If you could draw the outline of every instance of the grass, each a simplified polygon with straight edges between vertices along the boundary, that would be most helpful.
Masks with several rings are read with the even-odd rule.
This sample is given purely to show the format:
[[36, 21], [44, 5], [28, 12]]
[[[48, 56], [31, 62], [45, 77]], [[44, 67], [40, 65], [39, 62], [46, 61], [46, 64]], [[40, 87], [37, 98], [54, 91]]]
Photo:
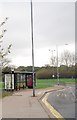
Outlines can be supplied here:
[[4, 82], [0, 82], [0, 89], [3, 89], [4, 87]]
[[52, 87], [53, 85], [53, 83], [48, 82], [48, 83], [43, 81], [43, 82], [38, 83], [38, 81], [35, 88], [43, 88]]
[[14, 93], [13, 92], [9, 91], [2, 91], [2, 97], [10, 96]]
[[36, 88], [43, 88], [52, 87], [53, 85], [53, 84], [56, 80], [53, 81], [52, 79], [37, 79], [36, 82]]
[[[36, 82], [36, 88], [45, 88], [54, 86], [54, 84], [58, 82], [58, 80], [56, 79], [37, 79]], [[62, 78], [60, 78], [59, 81], [60, 82], [61, 84], [70, 83], [75, 83], [75, 79]]]
[[[43, 88], [52, 87], [54, 84], [55, 83], [59, 82], [58, 81], [57, 79], [37, 79], [36, 82], [36, 87], [34, 88]], [[60, 78], [59, 81], [60, 83], [73, 83], [74, 81], [74, 84], [77, 80], [73, 79], [69, 78], [71, 79], [67, 78]], [[2, 82], [0, 82], [0, 89], [4, 89], [4, 83]]]
[[77, 80], [70, 78], [60, 78], [60, 82], [71, 83], [76, 82]]
[[3, 97], [10, 96], [14, 93], [10, 91], [6, 91], [2, 90], [4, 89], [4, 82], [0, 82], [0, 97]]

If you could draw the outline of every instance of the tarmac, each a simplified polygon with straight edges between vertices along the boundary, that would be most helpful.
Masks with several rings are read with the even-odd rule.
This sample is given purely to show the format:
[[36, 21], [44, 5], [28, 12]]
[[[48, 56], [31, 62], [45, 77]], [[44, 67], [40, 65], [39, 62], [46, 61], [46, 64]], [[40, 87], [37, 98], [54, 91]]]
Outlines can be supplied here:
[[17, 91], [14, 92], [12, 96], [6, 97], [5, 96], [2, 100], [2, 118], [54, 118], [53, 114], [49, 112], [49, 111], [46, 107], [42, 101], [42, 98], [44, 98], [45, 94], [52, 91], [64, 88], [63, 86], [57, 86], [57, 85], [54, 87], [43, 89], [35, 89], [35, 97], [33, 97], [33, 89], [28, 89]]

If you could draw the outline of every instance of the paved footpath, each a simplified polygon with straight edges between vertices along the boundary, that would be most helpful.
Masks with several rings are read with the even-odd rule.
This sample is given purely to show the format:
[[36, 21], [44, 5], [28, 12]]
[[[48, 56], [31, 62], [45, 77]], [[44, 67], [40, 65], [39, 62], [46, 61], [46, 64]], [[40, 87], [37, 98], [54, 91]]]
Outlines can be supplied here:
[[[32, 89], [28, 89], [20, 91], [14, 92], [15, 93], [11, 96], [3, 98], [2, 103], [2, 118], [49, 118], [48, 114], [47, 112], [41, 104], [40, 105], [39, 99], [44, 95], [46, 91], [51, 91], [55, 89], [56, 89], [56, 90], [60, 88], [60, 86], [55, 86], [57, 87], [46, 89], [36, 89], [35, 91], [36, 97], [34, 97], [32, 96], [33, 92], [33, 91]], [[51, 115], [52, 118], [55, 118], [53, 117], [55, 116]]]
[[2, 116], [2, 99], [0, 97], [0, 120], [1, 120]]

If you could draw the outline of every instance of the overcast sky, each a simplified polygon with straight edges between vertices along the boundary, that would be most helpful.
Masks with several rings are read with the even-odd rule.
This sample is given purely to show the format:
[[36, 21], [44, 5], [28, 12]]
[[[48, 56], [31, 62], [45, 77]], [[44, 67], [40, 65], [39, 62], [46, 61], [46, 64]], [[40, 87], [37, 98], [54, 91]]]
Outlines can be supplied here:
[[[38, 2], [35, 2], [33, 0], [33, 24], [34, 42], [34, 62], [35, 66], [42, 66], [46, 64], [50, 64], [50, 58], [51, 54], [49, 51], [49, 49], [53, 50], [54, 48], [56, 51], [56, 44], [58, 47], [58, 53], [59, 53], [63, 50], [68, 48], [70, 51], [70, 49], [74, 51], [75, 41], [75, 3], [73, 2], [39, 2], [41, 0], [38, 0]], [[9, 18], [5, 26], [3, 27], [7, 29], [7, 31], [5, 35], [4, 36], [3, 41], [3, 46], [6, 48], [7, 45], [11, 43], [12, 43], [13, 46], [12, 47], [11, 54], [9, 54], [9, 58], [12, 60], [11, 64], [13, 64], [17, 66], [21, 65], [22, 66], [27, 66], [32, 65], [32, 61], [31, 44], [31, 25], [30, 6], [30, 0], [29, 1], [27, 0], [27, 2], [23, 0], [23, 2], [4, 2], [0, 3], [0, 11], [1, 21], [4, 20], [5, 16]], [[65, 44], [69, 44], [66, 48]]]

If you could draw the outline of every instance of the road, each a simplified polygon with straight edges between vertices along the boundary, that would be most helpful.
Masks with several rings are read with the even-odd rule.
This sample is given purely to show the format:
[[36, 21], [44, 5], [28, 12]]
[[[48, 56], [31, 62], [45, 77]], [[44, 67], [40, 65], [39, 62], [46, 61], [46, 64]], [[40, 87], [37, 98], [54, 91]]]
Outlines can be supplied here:
[[75, 118], [76, 117], [75, 114], [75, 108], [76, 104], [75, 97], [75, 85], [73, 84], [69, 85], [71, 84], [68, 84], [65, 89], [53, 92], [50, 93], [48, 97], [48, 100], [47, 100], [51, 105], [52, 106], [65, 118]]

